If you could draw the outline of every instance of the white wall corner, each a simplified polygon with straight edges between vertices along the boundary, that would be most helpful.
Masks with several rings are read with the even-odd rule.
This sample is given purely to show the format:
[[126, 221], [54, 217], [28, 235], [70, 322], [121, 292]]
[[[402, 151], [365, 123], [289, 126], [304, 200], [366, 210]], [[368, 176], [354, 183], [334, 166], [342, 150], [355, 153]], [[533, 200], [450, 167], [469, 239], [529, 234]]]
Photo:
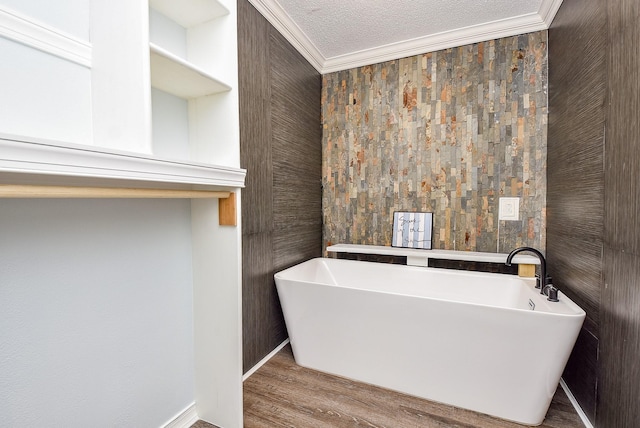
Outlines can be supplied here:
[[542, 0], [539, 11], [539, 17], [543, 20], [545, 24], [547, 29], [551, 26], [551, 24], [561, 5], [563, 0]]
[[196, 408], [196, 404], [193, 403], [177, 415], [170, 421], [165, 424], [162, 428], [188, 428], [192, 425], [199, 420]]
[[323, 69], [326, 59], [308, 37], [284, 10], [276, 0], [249, 0], [252, 5], [281, 33], [294, 47], [318, 72], [323, 73]]

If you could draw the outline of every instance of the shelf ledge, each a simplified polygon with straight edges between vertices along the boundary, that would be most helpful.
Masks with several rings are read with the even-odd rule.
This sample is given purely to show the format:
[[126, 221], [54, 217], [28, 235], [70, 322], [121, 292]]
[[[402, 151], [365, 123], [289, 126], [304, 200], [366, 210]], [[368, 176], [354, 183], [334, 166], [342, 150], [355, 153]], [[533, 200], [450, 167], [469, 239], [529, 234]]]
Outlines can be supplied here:
[[212, 76], [203, 70], [155, 44], [151, 43], [150, 48], [151, 78], [151, 85], [156, 88], [176, 96], [186, 99], [190, 99], [229, 91], [231, 87]]
[[188, 1], [162, 0], [150, 0], [149, 5], [185, 28], [189, 28], [219, 17], [229, 14], [229, 10], [223, 5], [215, 0], [192, 0]]
[[92, 186], [103, 184], [122, 183], [126, 181], [146, 182], [146, 186], [157, 188], [195, 188], [199, 190], [225, 190], [244, 187], [245, 169], [157, 158], [150, 155], [129, 152], [109, 150], [92, 146], [74, 145], [44, 140], [35, 140], [0, 134], [0, 177], [5, 184], [28, 184], [47, 185], [54, 184]]

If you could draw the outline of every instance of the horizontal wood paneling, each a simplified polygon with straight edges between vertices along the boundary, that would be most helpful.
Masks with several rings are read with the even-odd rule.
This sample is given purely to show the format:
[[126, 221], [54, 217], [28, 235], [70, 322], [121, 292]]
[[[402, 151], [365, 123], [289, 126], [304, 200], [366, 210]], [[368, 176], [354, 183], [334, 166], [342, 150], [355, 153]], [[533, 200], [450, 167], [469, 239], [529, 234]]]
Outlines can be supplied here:
[[242, 284], [243, 364], [244, 371], [252, 367], [271, 346], [269, 331], [283, 322], [277, 318], [278, 309], [271, 304], [275, 292], [271, 270], [273, 265], [273, 235], [272, 231], [273, 215], [273, 179], [270, 108], [269, 44], [265, 42], [268, 38], [270, 24], [245, 0], [239, 0], [238, 5], [238, 49], [240, 120], [240, 146], [241, 166], [247, 169], [245, 188], [242, 193], [242, 253], [243, 257]]
[[274, 262], [276, 270], [280, 270], [307, 259], [321, 256], [322, 245], [321, 186], [321, 173], [322, 157], [321, 148], [320, 97], [321, 83], [320, 76], [312, 66], [292, 53], [290, 45], [282, 35], [272, 28], [270, 36], [271, 45], [272, 93], [271, 103], [273, 134], [273, 173], [274, 191], [273, 195], [274, 213], [273, 225], [274, 231]]
[[274, 342], [278, 344], [286, 339], [287, 334], [282, 313], [273, 278], [274, 255], [273, 248], [273, 232], [260, 233], [243, 235], [243, 365], [245, 371], [249, 369], [267, 353], [272, 351]]
[[608, 108], [605, 147], [605, 205], [604, 285], [602, 291], [601, 312], [601, 361], [599, 383], [599, 402], [596, 422], [598, 427], [625, 427], [638, 426], [640, 419], [640, 235], [640, 132], [640, 29], [638, 25], [640, 18], [640, 5], [637, 1], [625, 0], [611, 0], [607, 2], [608, 11]]
[[[551, 275], [554, 283], [573, 300], [588, 313], [583, 327], [597, 337], [599, 333], [601, 292], [603, 263], [602, 265], [603, 244], [601, 240], [595, 240], [582, 239], [574, 235], [566, 234], [561, 230], [553, 233], [552, 245], [548, 250], [548, 271]], [[598, 226], [601, 230], [603, 225]]]
[[275, 272], [304, 260], [321, 255], [321, 217], [320, 170], [321, 166], [320, 101], [320, 76], [286, 40], [245, 0], [238, 0], [238, 11], [241, 165], [247, 169], [246, 187], [242, 194], [243, 259], [243, 364], [245, 372], [286, 339], [287, 333], [273, 277]]
[[637, 427], [640, 420], [640, 257], [620, 251], [606, 249], [605, 254], [605, 289], [603, 293], [602, 308], [603, 315], [601, 329], [601, 361], [598, 386], [599, 392], [599, 401], [596, 422], [596, 427]]
[[562, 376], [565, 381], [570, 387], [572, 393], [580, 404], [581, 407], [587, 415], [596, 415], [597, 405], [598, 365], [598, 355], [599, 343], [597, 337], [590, 333], [587, 329], [583, 328], [578, 337], [568, 363]]
[[246, 187], [242, 195], [242, 220], [243, 234], [248, 234], [271, 231], [273, 218], [272, 196], [273, 192], [273, 179], [272, 152], [270, 111], [271, 107], [271, 93], [269, 61], [269, 23], [245, 0], [239, 0], [238, 5], [238, 39], [240, 126], [240, 145], [241, 165], [248, 170], [245, 181]]
[[621, 252], [636, 254], [640, 254], [640, 233], [632, 233], [640, 229], [640, 189], [638, 185], [640, 170], [640, 31], [637, 14], [640, 7], [637, 1], [623, 0], [614, 0], [609, 2], [608, 65], [609, 91], [609, 104], [607, 120], [605, 197], [606, 227], [606, 245]]
[[243, 128], [246, 129], [241, 134], [241, 156], [242, 166], [248, 170], [245, 181], [245, 189], [242, 194], [242, 214], [243, 233], [259, 233], [271, 230], [273, 221], [273, 168], [271, 138], [271, 122], [265, 119], [270, 114], [270, 103], [268, 99], [252, 99], [248, 96], [240, 98], [246, 105], [241, 106]]
[[[597, 427], [635, 427], [640, 419], [640, 363], [640, 235], [640, 184], [640, 66], [640, 4], [634, 0], [585, 1], [565, 0], [550, 30], [550, 81], [548, 251], [551, 270], [566, 283], [568, 294], [588, 311], [588, 319], [575, 347], [564, 376], [583, 408]], [[599, 288], [592, 286], [599, 279]], [[601, 135], [606, 127], [606, 139]]]
[[604, 206], [604, 145], [606, 82], [606, 12], [604, 3], [597, 0], [565, 0], [549, 29], [549, 104], [547, 190], [547, 266], [555, 285], [587, 311], [587, 319], [563, 376], [591, 421], [595, 421], [597, 397], [598, 340], [600, 328], [600, 309], [603, 268]]
[[275, 233], [273, 246], [274, 256], [274, 268], [276, 272], [308, 259], [321, 256], [321, 242], [316, 241], [319, 229], [316, 227], [311, 229], [308, 225], [302, 224], [297, 225], [293, 225], [285, 229], [280, 229]]

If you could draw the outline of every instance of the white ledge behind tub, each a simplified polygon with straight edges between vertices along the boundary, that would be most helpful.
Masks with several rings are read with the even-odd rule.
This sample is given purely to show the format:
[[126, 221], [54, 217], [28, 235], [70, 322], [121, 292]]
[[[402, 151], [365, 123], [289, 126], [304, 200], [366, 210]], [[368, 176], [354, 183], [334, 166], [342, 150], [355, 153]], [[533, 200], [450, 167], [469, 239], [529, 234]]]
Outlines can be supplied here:
[[[335, 244], [327, 247], [327, 252], [344, 253], [374, 254], [378, 255], [407, 256], [407, 265], [416, 266], [428, 266], [428, 259], [458, 260], [476, 262], [505, 263], [508, 254], [500, 253], [477, 252], [433, 249], [429, 250], [383, 246], [379, 246], [355, 244]], [[540, 264], [538, 257], [527, 255], [518, 254], [513, 259], [513, 264]]]

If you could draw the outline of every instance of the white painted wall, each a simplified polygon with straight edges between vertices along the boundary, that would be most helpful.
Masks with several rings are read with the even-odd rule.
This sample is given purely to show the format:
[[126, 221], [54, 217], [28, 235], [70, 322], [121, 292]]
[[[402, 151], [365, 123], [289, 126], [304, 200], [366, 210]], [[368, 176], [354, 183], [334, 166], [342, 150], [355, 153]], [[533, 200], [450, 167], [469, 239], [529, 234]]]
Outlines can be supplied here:
[[79, 144], [91, 144], [93, 139], [91, 85], [91, 70], [85, 67], [13, 41], [0, 36], [0, 56], [3, 60], [0, 69], [0, 81], [2, 85], [0, 91], [0, 129], [5, 133], [21, 136], [50, 139]]
[[153, 118], [152, 123], [153, 147], [154, 155], [163, 158], [179, 159], [185, 161], [190, 159], [189, 141], [189, 130], [188, 101], [165, 92], [158, 89], [152, 88], [151, 92]]
[[161, 426], [194, 401], [193, 305], [190, 202], [178, 200], [90, 200], [1, 200], [0, 208], [0, 426], [84, 427], [88, 426], [149, 427]]
[[29, 17], [46, 25], [55, 28], [72, 36], [86, 41], [90, 41], [90, 33], [89, 20], [91, 8], [91, 0], [72, 0], [56, 1], [54, 5], [49, 1], [0, 0], [0, 8], [13, 11], [23, 16]]

